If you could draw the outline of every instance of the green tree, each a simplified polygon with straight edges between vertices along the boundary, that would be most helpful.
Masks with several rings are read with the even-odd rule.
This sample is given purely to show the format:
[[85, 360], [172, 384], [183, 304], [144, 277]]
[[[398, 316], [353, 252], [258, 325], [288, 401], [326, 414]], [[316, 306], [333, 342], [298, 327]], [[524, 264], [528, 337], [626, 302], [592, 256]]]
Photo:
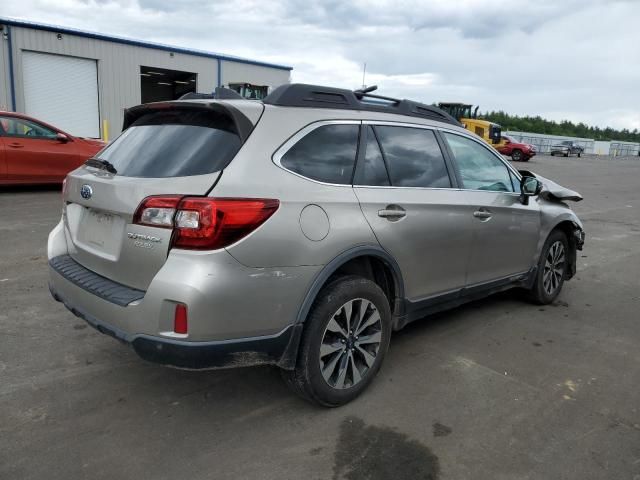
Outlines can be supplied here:
[[592, 138], [596, 140], [611, 141], [624, 141], [640, 143], [640, 132], [637, 128], [632, 131], [628, 129], [617, 130], [610, 127], [603, 128], [589, 126], [581, 122], [577, 124], [567, 120], [559, 122], [544, 119], [539, 116], [525, 116], [511, 115], [502, 111], [491, 111], [479, 116], [482, 118], [500, 124], [502, 127], [503, 131], [510, 130], [552, 135], [567, 136], [586, 138]]

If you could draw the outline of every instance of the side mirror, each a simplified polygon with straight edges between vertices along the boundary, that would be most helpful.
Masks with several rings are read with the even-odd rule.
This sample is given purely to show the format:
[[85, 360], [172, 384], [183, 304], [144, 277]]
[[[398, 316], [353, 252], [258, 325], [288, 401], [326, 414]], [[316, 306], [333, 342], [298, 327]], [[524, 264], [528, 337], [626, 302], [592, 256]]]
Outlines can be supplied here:
[[521, 180], [520, 187], [521, 191], [520, 200], [524, 205], [528, 205], [529, 201], [529, 197], [536, 196], [542, 191], [543, 185], [537, 178], [528, 176], [523, 176]]
[[65, 143], [69, 142], [69, 137], [66, 135], [62, 133], [57, 133], [55, 138], [56, 140], [57, 141], [61, 143]]

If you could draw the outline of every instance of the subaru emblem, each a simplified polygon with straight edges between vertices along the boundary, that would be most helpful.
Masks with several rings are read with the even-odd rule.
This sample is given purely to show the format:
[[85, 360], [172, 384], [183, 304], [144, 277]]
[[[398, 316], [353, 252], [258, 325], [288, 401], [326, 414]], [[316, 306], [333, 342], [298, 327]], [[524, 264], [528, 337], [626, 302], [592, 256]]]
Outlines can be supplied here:
[[83, 199], [89, 199], [92, 197], [93, 193], [92, 187], [86, 184], [81, 187], [80, 193]]

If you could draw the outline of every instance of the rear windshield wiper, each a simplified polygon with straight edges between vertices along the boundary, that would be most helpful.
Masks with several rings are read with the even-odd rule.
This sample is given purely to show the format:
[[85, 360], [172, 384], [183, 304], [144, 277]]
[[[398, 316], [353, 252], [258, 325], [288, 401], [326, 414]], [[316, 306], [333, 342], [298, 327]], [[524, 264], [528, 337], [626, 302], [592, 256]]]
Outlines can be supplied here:
[[85, 163], [85, 165], [101, 169], [113, 174], [117, 174], [117, 171], [113, 164], [108, 161], [97, 158], [89, 158]]

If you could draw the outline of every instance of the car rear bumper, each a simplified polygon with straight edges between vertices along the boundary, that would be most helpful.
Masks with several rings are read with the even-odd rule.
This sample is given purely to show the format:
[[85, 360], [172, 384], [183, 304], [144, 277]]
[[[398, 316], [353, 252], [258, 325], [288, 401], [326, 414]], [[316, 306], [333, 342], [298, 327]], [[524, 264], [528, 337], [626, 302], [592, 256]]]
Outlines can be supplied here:
[[[321, 266], [253, 268], [241, 264], [226, 251], [202, 252], [172, 251], [145, 291], [122, 285], [89, 270], [74, 260], [67, 249], [62, 229], [56, 227], [49, 237], [49, 288], [54, 298], [62, 303], [73, 313], [100, 331], [131, 345], [142, 358], [159, 363], [185, 368], [213, 368], [271, 363], [286, 368], [291, 363], [289, 343], [298, 340], [295, 325], [299, 309]], [[174, 334], [174, 317], [177, 303], [186, 305], [188, 313], [188, 334]]]
[[251, 366], [263, 364], [274, 364], [284, 368], [292, 368], [295, 364], [297, 349], [302, 331], [302, 324], [290, 325], [277, 334], [255, 337], [206, 342], [193, 342], [162, 338], [144, 334], [131, 334], [114, 326], [104, 322], [85, 311], [74, 306], [50, 285], [50, 290], [54, 299], [64, 304], [69, 311], [86, 322], [101, 333], [108, 335], [132, 347], [137, 354], [145, 360], [171, 367], [186, 369], [209, 369]]

